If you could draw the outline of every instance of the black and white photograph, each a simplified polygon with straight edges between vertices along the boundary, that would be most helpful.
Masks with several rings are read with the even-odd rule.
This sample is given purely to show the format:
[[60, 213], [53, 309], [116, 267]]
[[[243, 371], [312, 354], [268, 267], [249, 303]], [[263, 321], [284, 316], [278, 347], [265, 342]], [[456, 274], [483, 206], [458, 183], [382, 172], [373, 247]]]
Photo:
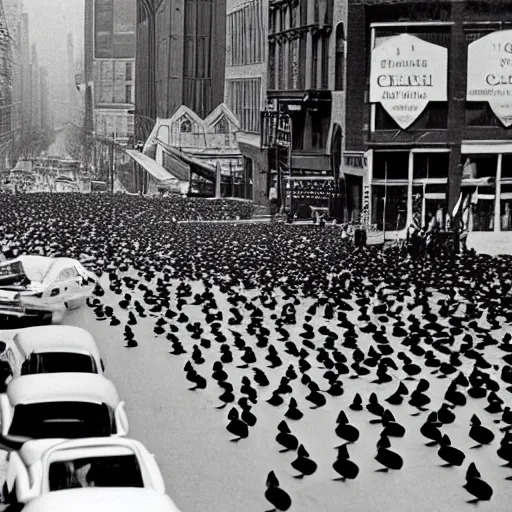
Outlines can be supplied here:
[[512, 0], [0, 0], [0, 512], [506, 512], [512, 504]]

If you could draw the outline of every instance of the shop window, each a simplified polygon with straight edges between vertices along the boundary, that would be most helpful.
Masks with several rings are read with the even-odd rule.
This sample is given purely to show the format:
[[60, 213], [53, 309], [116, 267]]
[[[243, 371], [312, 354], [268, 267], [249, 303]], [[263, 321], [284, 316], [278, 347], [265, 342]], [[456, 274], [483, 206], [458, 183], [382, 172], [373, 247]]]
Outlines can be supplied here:
[[497, 161], [498, 156], [495, 154], [490, 154], [486, 155], [462, 155], [461, 162], [463, 170], [463, 178], [473, 178], [496, 177]]
[[373, 179], [385, 179], [387, 171], [387, 180], [408, 180], [409, 151], [397, 152], [375, 151], [373, 159]]
[[500, 213], [501, 231], [512, 231], [512, 184], [501, 184], [500, 209]]
[[304, 139], [305, 117], [305, 111], [290, 114], [293, 128], [292, 133], [292, 149], [297, 150], [302, 150], [304, 147]]
[[447, 178], [449, 165], [449, 153], [414, 153], [414, 179], [432, 179]]
[[311, 114], [312, 143], [312, 148], [321, 149], [325, 147], [324, 126], [323, 118], [324, 116], [318, 112]]
[[372, 224], [376, 225], [378, 230], [382, 230], [385, 222], [386, 231], [402, 230], [406, 227], [407, 207], [407, 186], [390, 186], [378, 185], [372, 187]]
[[472, 204], [472, 231], [494, 231], [495, 211], [495, 202], [494, 195], [495, 191], [494, 187], [478, 187], [478, 200]]
[[502, 160], [501, 177], [504, 178], [512, 178], [512, 154], [505, 154], [502, 156]]

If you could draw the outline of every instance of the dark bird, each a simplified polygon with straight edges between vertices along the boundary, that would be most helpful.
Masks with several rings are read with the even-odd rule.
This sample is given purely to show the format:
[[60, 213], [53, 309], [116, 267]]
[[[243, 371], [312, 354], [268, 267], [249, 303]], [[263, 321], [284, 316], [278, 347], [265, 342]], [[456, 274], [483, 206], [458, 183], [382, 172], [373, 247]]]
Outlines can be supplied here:
[[269, 398], [266, 402], [273, 406], [277, 406], [281, 405], [284, 401], [283, 397], [278, 393], [275, 391], [274, 391], [270, 399]]
[[352, 404], [348, 405], [351, 410], [357, 411], [361, 411], [363, 410], [362, 399], [359, 393], [356, 393], [356, 395], [354, 397]]
[[442, 467], [461, 466], [465, 459], [465, 454], [460, 450], [452, 446], [451, 445], [451, 441], [448, 435], [443, 435], [440, 441], [440, 447], [438, 451], [438, 456], [447, 463], [442, 465], [444, 466]]
[[233, 407], [230, 411], [228, 415], [228, 420], [230, 420], [226, 428], [230, 433], [237, 437], [230, 440], [233, 442], [237, 442], [248, 437], [249, 433], [248, 429], [248, 425], [239, 418], [239, 414], [237, 409]]
[[339, 414], [337, 418], [337, 423], [338, 425], [335, 430], [336, 435], [342, 439], [350, 443], [356, 442], [359, 438], [360, 433], [358, 429], [354, 426], [350, 424], [348, 419], [343, 409]]
[[312, 475], [317, 469], [317, 464], [313, 460], [309, 458], [309, 454], [302, 444], [300, 445], [297, 452], [297, 458], [290, 465], [301, 474], [294, 476], [294, 478], [301, 478]]
[[276, 437], [276, 441], [284, 447], [284, 450], [280, 450], [280, 454], [281, 453], [297, 449], [299, 444], [297, 439], [291, 432], [286, 422], [287, 421], [282, 420], [278, 425], [279, 432]]
[[293, 420], [299, 420], [303, 417], [303, 413], [298, 409], [298, 406], [296, 401], [295, 398], [291, 398], [289, 404], [288, 410], [286, 411], [285, 416], [286, 417]]
[[382, 472], [386, 472], [390, 469], [396, 470], [400, 470], [403, 465], [403, 460], [401, 456], [395, 452], [390, 450], [391, 444], [387, 436], [383, 435], [379, 440], [377, 444], [377, 453], [374, 459], [385, 467], [375, 471]]
[[466, 484], [462, 487], [476, 498], [467, 502], [470, 503], [476, 503], [479, 501], [486, 501], [490, 500], [493, 494], [493, 489], [486, 482], [481, 479], [481, 474], [477, 469], [473, 461], [468, 468], [466, 475]]
[[428, 416], [426, 421], [420, 429], [421, 434], [426, 438], [432, 440], [425, 444], [428, 446], [434, 446], [440, 443], [442, 436], [442, 434], [439, 428], [442, 424], [438, 421], [438, 417], [436, 412], [431, 412]]
[[344, 481], [347, 479], [354, 479], [358, 476], [359, 472], [359, 468], [350, 458], [346, 444], [339, 446], [338, 449], [337, 460], [333, 464], [333, 468], [340, 476], [340, 478], [336, 478], [332, 480], [339, 480]]
[[279, 481], [272, 470], [268, 475], [266, 483], [267, 489], [265, 492], [265, 497], [271, 504], [274, 508], [267, 512], [276, 512], [287, 511], [291, 506], [292, 502], [290, 496], [283, 490], [279, 486]]
[[254, 380], [258, 385], [262, 386], [266, 386], [270, 385], [268, 379], [263, 371], [257, 368], [253, 368], [254, 374], [255, 372], [254, 379]]
[[474, 414], [471, 418], [470, 422], [471, 426], [470, 430], [469, 435], [478, 444], [471, 448], [478, 448], [483, 445], [490, 444], [493, 440], [495, 436], [493, 432], [489, 429], [481, 425], [481, 420]]

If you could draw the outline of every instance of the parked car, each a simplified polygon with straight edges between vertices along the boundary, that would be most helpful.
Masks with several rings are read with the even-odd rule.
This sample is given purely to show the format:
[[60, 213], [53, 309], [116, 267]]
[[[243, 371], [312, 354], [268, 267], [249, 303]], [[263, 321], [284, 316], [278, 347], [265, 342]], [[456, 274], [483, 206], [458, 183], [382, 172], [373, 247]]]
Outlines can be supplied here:
[[51, 323], [54, 313], [77, 308], [81, 306], [87, 297], [91, 295], [97, 283], [97, 276], [84, 268], [79, 261], [70, 258], [58, 257], [48, 257], [36, 255], [24, 255], [0, 264], [0, 315], [23, 317], [32, 317], [44, 322]]
[[59, 438], [106, 437], [112, 435], [124, 436], [128, 434], [128, 421], [123, 404], [113, 383], [101, 375], [89, 373], [56, 373], [47, 374], [24, 375], [12, 380], [8, 385], [5, 393], [0, 394], [0, 448], [8, 450], [19, 449], [23, 443], [32, 439]]
[[19, 451], [14, 451], [9, 454], [5, 481], [2, 492], [4, 502], [25, 504], [46, 493], [81, 487], [112, 487], [119, 488], [130, 487], [151, 489], [161, 494], [165, 494], [165, 484], [155, 459], [141, 443], [132, 439], [117, 437], [89, 438], [68, 440], [56, 439], [48, 439], [27, 441]]
[[23, 512], [128, 512], [180, 512], [169, 496], [158, 493], [152, 490], [131, 488], [88, 488], [84, 489], [74, 489], [48, 493], [30, 502], [23, 508]]
[[0, 356], [0, 361], [7, 361], [12, 379], [28, 374], [72, 372], [83, 373], [97, 373], [102, 374], [104, 370], [104, 364], [101, 358], [100, 353], [93, 336], [86, 330], [78, 327], [70, 326], [51, 325], [47, 326], [30, 327], [19, 330], [10, 341], [6, 342], [6, 348]]

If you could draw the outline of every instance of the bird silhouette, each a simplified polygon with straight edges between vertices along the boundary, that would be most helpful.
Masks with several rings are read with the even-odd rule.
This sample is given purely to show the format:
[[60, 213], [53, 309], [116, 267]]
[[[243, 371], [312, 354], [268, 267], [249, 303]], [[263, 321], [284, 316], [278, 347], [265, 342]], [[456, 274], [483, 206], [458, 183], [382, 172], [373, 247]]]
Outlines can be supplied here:
[[274, 508], [267, 512], [283, 512], [289, 510], [291, 506], [292, 501], [289, 495], [283, 490], [279, 486], [279, 482], [274, 472], [272, 470], [267, 476], [265, 496], [267, 500]]

